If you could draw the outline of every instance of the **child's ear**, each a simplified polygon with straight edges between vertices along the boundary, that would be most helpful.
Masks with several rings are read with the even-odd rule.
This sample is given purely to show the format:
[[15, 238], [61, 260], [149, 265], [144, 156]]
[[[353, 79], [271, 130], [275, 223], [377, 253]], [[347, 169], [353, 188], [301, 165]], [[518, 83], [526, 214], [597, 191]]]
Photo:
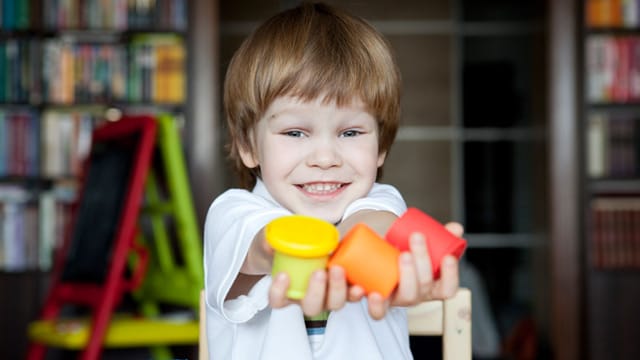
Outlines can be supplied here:
[[252, 149], [243, 147], [239, 149], [239, 154], [243, 163], [246, 167], [251, 169], [256, 168], [259, 164], [259, 162]]
[[255, 168], [259, 166], [259, 162], [257, 157], [254, 151], [255, 147], [254, 136], [253, 131], [248, 131], [248, 142], [239, 146], [239, 154], [243, 163], [247, 168], [251, 169]]
[[385, 151], [380, 153], [378, 158], [377, 165], [378, 168], [382, 166], [383, 165], [386, 158], [387, 152]]

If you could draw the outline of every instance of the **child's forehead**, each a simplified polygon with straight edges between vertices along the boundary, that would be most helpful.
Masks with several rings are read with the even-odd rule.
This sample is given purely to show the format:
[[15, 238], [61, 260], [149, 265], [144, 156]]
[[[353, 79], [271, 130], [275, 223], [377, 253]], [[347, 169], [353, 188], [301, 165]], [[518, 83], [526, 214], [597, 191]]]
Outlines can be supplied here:
[[369, 121], [369, 119], [375, 122], [375, 117], [356, 96], [347, 104], [339, 104], [334, 100], [328, 100], [321, 97], [308, 100], [297, 97], [287, 96], [282, 96], [275, 99], [267, 109], [257, 120], [255, 124], [260, 124], [265, 125], [270, 124], [274, 125], [278, 124], [283, 125], [282, 121], [288, 122], [301, 120], [310, 121], [323, 120], [322, 123], [329, 119], [334, 120], [329, 123], [337, 124], [346, 121], [354, 121], [358, 119]]
[[366, 107], [364, 103], [358, 96], [354, 96], [343, 103], [338, 104], [338, 100], [325, 96], [319, 96], [311, 99], [307, 99], [302, 97], [289, 95], [283, 95], [275, 98], [268, 107], [267, 112], [279, 111], [288, 109], [292, 109], [308, 107], [333, 107], [366, 111]]

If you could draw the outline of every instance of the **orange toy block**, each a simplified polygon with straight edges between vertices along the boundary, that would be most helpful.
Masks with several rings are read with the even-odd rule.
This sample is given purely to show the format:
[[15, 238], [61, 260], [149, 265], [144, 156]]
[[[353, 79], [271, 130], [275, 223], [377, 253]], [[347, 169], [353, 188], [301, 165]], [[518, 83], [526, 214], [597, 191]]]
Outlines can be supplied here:
[[345, 235], [337, 249], [331, 257], [328, 263], [328, 267], [336, 265], [340, 266], [345, 270], [347, 279], [350, 284], [359, 285], [368, 293], [377, 292], [386, 298], [390, 295], [397, 285], [399, 278], [398, 259], [401, 252], [364, 224], [358, 224]]

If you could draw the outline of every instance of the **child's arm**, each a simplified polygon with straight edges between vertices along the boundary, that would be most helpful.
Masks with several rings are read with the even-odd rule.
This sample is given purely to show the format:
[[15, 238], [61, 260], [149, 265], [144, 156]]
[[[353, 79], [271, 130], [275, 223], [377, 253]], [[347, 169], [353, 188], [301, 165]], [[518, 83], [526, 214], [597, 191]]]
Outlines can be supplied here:
[[383, 238], [389, 228], [398, 217], [397, 215], [390, 211], [378, 210], [360, 210], [342, 221], [337, 227], [342, 237], [358, 223], [363, 223], [367, 225]]
[[[208, 211], [204, 229], [204, 250], [205, 287], [207, 298], [207, 302], [223, 316], [232, 321], [242, 322], [249, 320], [251, 312], [244, 312], [237, 303], [232, 309], [224, 306], [227, 300], [235, 299], [242, 295], [248, 295], [253, 286], [270, 271], [270, 265], [261, 265], [247, 260], [247, 258], [255, 259], [256, 239], [264, 226], [274, 219], [292, 214], [263, 197], [244, 190], [233, 189], [228, 191], [216, 198]], [[267, 287], [262, 287], [249, 298], [241, 298], [242, 303], [246, 303], [250, 307], [267, 305]], [[250, 262], [254, 266], [247, 266]]]
[[264, 236], [264, 227], [256, 235], [253, 239], [238, 275], [227, 295], [227, 299], [231, 299], [236, 298], [241, 295], [246, 295], [253, 286], [265, 275], [271, 272], [273, 256], [273, 250], [268, 244]]

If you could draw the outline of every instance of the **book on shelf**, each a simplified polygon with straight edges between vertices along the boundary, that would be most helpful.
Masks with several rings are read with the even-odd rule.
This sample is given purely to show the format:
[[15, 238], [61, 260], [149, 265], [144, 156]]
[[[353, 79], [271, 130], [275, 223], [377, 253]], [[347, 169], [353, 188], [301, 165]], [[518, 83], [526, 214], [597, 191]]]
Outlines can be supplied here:
[[0, 109], [0, 177], [13, 176], [36, 176], [39, 174], [40, 162], [40, 125], [39, 118], [36, 112], [27, 109], [15, 110]]
[[172, 29], [182, 31], [186, 29], [187, 7], [188, 0], [112, 0], [108, 1], [100, 0], [45, 0], [44, 5], [44, 24], [46, 29], [95, 29], [110, 30], [149, 29], [153, 28]]
[[590, 178], [604, 178], [608, 172], [608, 131], [607, 120], [603, 114], [594, 114], [589, 117], [587, 127], [587, 152], [586, 156], [587, 160], [587, 172]]
[[40, 71], [39, 67], [41, 55], [40, 51], [39, 40], [31, 39], [8, 39], [0, 41], [0, 103], [27, 103], [35, 101], [34, 95], [39, 92], [39, 77]]
[[35, 0], [0, 0], [0, 28], [4, 30], [22, 30], [30, 28], [32, 19], [33, 10], [38, 7]]
[[180, 40], [175, 42], [163, 43], [158, 44], [155, 49], [156, 65], [156, 71], [154, 75], [153, 98], [155, 101], [165, 103], [182, 103], [185, 99], [185, 51], [184, 46]]
[[58, 232], [56, 228], [56, 218], [54, 214], [56, 213], [56, 203], [54, 195], [51, 191], [41, 193], [39, 199], [40, 221], [40, 225], [38, 229], [38, 248], [37, 261], [40, 267], [44, 270], [50, 269], [53, 263], [53, 254], [56, 247], [56, 235]]
[[186, 71], [185, 46], [182, 37], [171, 34], [138, 34], [133, 37], [129, 47], [130, 57], [131, 58], [127, 88], [128, 100], [132, 102], [147, 102], [177, 104], [182, 103], [186, 97]]
[[75, 197], [76, 191], [72, 184], [56, 185], [50, 189], [35, 195], [19, 185], [0, 184], [0, 271], [14, 271], [37, 270], [47, 271], [51, 269], [53, 252], [62, 245], [63, 234], [71, 216], [71, 203]]
[[594, 28], [634, 28], [640, 26], [640, 18], [639, 14], [640, 2], [637, 0], [586, 0], [585, 9], [585, 23], [587, 27]]
[[586, 167], [587, 175], [592, 179], [626, 179], [640, 177], [640, 116], [629, 113], [625, 114], [621, 113], [612, 114], [600, 113], [594, 113], [589, 115], [587, 122], [586, 142], [587, 146]]
[[640, 36], [617, 36], [600, 34], [589, 36], [586, 40], [585, 48], [586, 54], [586, 98], [589, 103], [624, 103], [640, 101]]
[[81, 165], [88, 155], [91, 144], [91, 134], [96, 124], [100, 121], [97, 112], [64, 110], [48, 109], [42, 115], [42, 176], [52, 178], [76, 176], [80, 174]]
[[592, 200], [590, 205], [591, 219], [592, 217], [590, 234], [591, 242], [591, 265], [597, 269], [640, 269], [640, 195], [631, 197], [598, 197]]
[[24, 219], [22, 210], [29, 197], [28, 192], [23, 188], [16, 186], [6, 186], [0, 186], [0, 233], [1, 237], [0, 246], [0, 267], [7, 271], [15, 271], [22, 270], [26, 267], [25, 250], [26, 250], [24, 234]]

